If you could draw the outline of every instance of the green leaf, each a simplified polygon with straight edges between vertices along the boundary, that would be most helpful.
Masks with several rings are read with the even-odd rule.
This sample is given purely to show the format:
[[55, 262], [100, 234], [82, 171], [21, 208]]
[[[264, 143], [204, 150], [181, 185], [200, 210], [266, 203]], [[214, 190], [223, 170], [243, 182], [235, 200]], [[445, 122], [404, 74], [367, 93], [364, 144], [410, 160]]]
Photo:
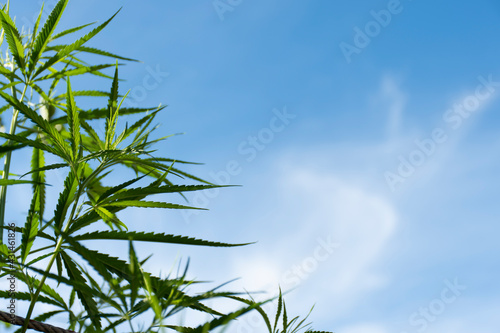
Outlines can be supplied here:
[[134, 59], [120, 56], [109, 52], [104, 50], [100, 50], [100, 49], [82, 46], [83, 47], [78, 48], [78, 51], [83, 52], [99, 55], [112, 58], [128, 61], [139, 62], [139, 60]]
[[285, 333], [288, 327], [288, 318], [286, 309], [286, 305], [283, 301], [283, 330]]
[[[79, 299], [87, 312], [90, 319], [95, 327], [101, 328], [101, 324], [97, 304], [93, 297], [84, 290], [77, 286], [73, 286], [76, 290]], [[81, 284], [85, 284], [87, 282], [76, 265], [70, 257], [65, 253], [61, 252], [62, 259], [66, 269], [69, 278]]]
[[26, 147], [26, 144], [18, 144], [14, 145], [10, 144], [8, 144], [0, 146], [0, 154], [1, 154], [12, 151], [20, 149]]
[[[272, 327], [269, 318], [266, 313], [261, 307], [262, 306], [258, 306], [254, 308], [262, 317], [264, 321], [269, 332], [269, 333], [273, 333]], [[228, 295], [227, 298], [233, 299], [249, 305], [255, 304], [256, 303], [252, 300], [247, 299], [231, 295]]]
[[109, 189], [101, 195], [97, 201], [97, 205], [105, 199], [119, 191], [122, 190], [138, 181], [144, 178], [147, 175], [143, 175], [143, 176], [138, 177], [125, 182]]
[[78, 242], [71, 237], [67, 237], [65, 234], [65, 239], [71, 246], [73, 251], [78, 254], [82, 257], [99, 273], [101, 277], [103, 277], [105, 281], [110, 282], [112, 277], [109, 271], [105, 266], [94, 253]]
[[30, 53], [34, 52], [32, 51], [35, 39], [38, 32], [38, 30], [41, 20], [44, 10], [44, 3], [43, 5], [42, 3], [40, 12], [33, 28], [31, 39], [31, 42], [29, 47], [30, 49], [29, 53]]
[[[39, 86], [33, 82], [30, 82], [29, 85], [32, 88], [38, 93], [43, 100], [43, 102], [41, 102], [46, 104], [46, 106], [53, 105], [55, 106], [57, 104], [55, 99], [52, 99], [48, 96], [52, 93], [49, 91], [49, 95], [45, 93], [45, 91]], [[54, 83], [59, 80], [54, 80], [53, 83], [53, 85]]]
[[0, 108], [0, 114], [1, 114], [5, 111], [9, 109], [11, 106], [8, 104], [4, 105], [4, 106]]
[[66, 105], [67, 110], [68, 120], [70, 130], [71, 140], [73, 154], [73, 158], [75, 161], [78, 157], [78, 153], [80, 146], [80, 124], [79, 115], [72, 93], [70, 81], [69, 76], [67, 79], [67, 107]]
[[52, 35], [57, 25], [68, 2], [68, 0], [60, 0], [55, 6], [48, 18], [43, 27], [37, 36], [34, 43], [29, 61], [29, 68], [28, 75], [31, 75], [35, 68], [44, 50], [49, 42]]
[[111, 88], [108, 104], [108, 117], [106, 118], [105, 129], [105, 149], [110, 149], [112, 144], [115, 131], [118, 114], [119, 107], [118, 106], [118, 63], [115, 68], [115, 72]]
[[39, 195], [39, 191], [35, 191], [33, 195], [25, 226], [23, 229], [21, 245], [21, 259], [22, 263], [25, 263], [28, 255], [35, 239], [37, 235], [40, 220], [36, 209], [39, 204], [38, 199]]
[[96, 23], [97, 22], [92, 22], [94, 23], [90, 23], [76, 27], [68, 29], [57, 34], [52, 37], [51, 40], [52, 41], [67, 35], [78, 31]]
[[76, 192], [77, 187], [77, 183], [76, 178], [73, 172], [69, 172], [69, 173], [65, 180], [64, 185], [64, 190], [60, 194], [54, 215], [54, 221], [56, 230], [61, 230], [64, 221], [66, 217], [67, 211], [71, 203]]
[[164, 325], [179, 332], [200, 333], [205, 333], [210, 332], [216, 328], [222, 326], [226, 325], [247, 313], [266, 303], [267, 302], [263, 302], [257, 303], [257, 302], [245, 307], [238, 310], [222, 316], [195, 328], [189, 328], [178, 326]]
[[[126, 61], [130, 61], [139, 62], [138, 60], [120, 56], [109, 52], [104, 50], [102, 50], [95, 48], [83, 46], [77, 48], [76, 51], [94, 54]], [[62, 45], [56, 45], [50, 47], [51, 50], [55, 50], [58, 51], [64, 48], [66, 46]]]
[[129, 200], [127, 201], [123, 201], [109, 202], [104, 205], [107, 206], [130, 207], [150, 208], [154, 208], [175, 209], [196, 209], [205, 210], [207, 209], [180, 205], [176, 204], [161, 202], [146, 201], [136, 200]]
[[41, 167], [37, 167], [41, 164], [38, 164], [38, 166], [35, 166], [32, 161], [32, 170], [26, 173], [19, 178], [22, 178], [29, 174], [47, 171], [50, 170], [57, 169], [70, 166], [66, 163], [61, 163], [53, 164]]
[[[4, 257], [4, 258], [8, 258], [10, 256], [11, 252], [5, 243], [1, 242], [3, 243], [0, 243], [0, 255]], [[7, 229], [7, 227], [5, 226], [0, 227], [3, 229]], [[6, 262], [8, 260], [3, 260], [3, 262]], [[0, 263], [2, 262], [1, 260]]]
[[25, 52], [22, 40], [18, 31], [14, 23], [8, 14], [2, 10], [0, 10], [0, 18], [1, 22], [10, 50], [17, 65], [24, 74], [25, 70], [25, 57], [24, 52]]
[[130, 282], [131, 298], [130, 303], [135, 304], [136, 299], [138, 295], [140, 286], [140, 279], [141, 269], [140, 264], [133, 246], [133, 242], [131, 239], [129, 242], [129, 262]]
[[104, 221], [109, 224], [113, 224], [119, 228], [121, 229], [122, 227], [128, 230], [127, 226], [120, 220], [118, 218], [115, 214], [111, 212], [107, 209], [103, 207], [95, 206], [97, 207], [94, 207], [95, 211], [100, 215], [103, 220]]
[[127, 240], [131, 239], [135, 241], [139, 241], [154, 242], [175, 244], [192, 245], [216, 247], [232, 247], [248, 245], [252, 243], [232, 244], [216, 242], [192, 238], [186, 236], [182, 236], [160, 233], [131, 232], [119, 231], [97, 231], [80, 235], [74, 236], [74, 239], [79, 241], [82, 240]]
[[[22, 83], [21, 81], [16, 81], [3, 85], [0, 89], [0, 90], [4, 90], [8, 89], [16, 91], [16, 93], [20, 93], [20, 92], [15, 86]], [[18, 79], [17, 75], [16, 78], [17, 79]], [[7, 74], [6, 76], [8, 76]]]
[[[43, 218], [45, 207], [46, 186], [45, 183], [45, 170], [48, 170], [50, 166], [46, 167], [45, 163], [43, 150], [38, 149], [34, 147], [32, 156], [31, 165], [32, 180], [35, 184], [33, 186], [33, 193], [38, 193], [38, 201], [35, 210], [42, 222]], [[19, 177], [22, 178], [23, 176]]]
[[[1, 74], [9, 78], [16, 79], [20, 81], [22, 80], [21, 78], [7, 68], [0, 64], [0, 74]], [[12, 86], [12, 83], [8, 84], [4, 85], [1, 90], [3, 90]], [[18, 83], [20, 82], [15, 82]]]
[[107, 198], [106, 202], [113, 200], [132, 198], [139, 196], [147, 196], [155, 194], [172, 193], [178, 193], [211, 189], [225, 187], [231, 187], [229, 186], [203, 185], [165, 185], [163, 186], [147, 187], [127, 189]]
[[[57, 302], [59, 307], [66, 309], [68, 308], [64, 300], [61, 296], [59, 296], [61, 295], [48, 285], [44, 284], [41, 289], [41, 292], [52, 299]], [[31, 277], [28, 276], [31, 285], [36, 286], [34, 287], [38, 288], [40, 284], [40, 282], [38, 279]]]
[[78, 68], [53, 72], [53, 73], [47, 75], [39, 78], [35, 81], [40, 81], [59, 78], [82, 75], [87, 73], [94, 74], [100, 73], [99, 70], [109, 68], [116, 65], [114, 64], [100, 64], [102, 65], [88, 66], [79, 66]]
[[279, 293], [278, 304], [277, 311], [275, 319], [274, 327], [273, 332], [276, 332], [277, 328], [278, 321], [281, 314], [282, 308], [282, 294], [281, 289], [280, 287]]
[[118, 145], [120, 143], [128, 137], [134, 132], [151, 119], [155, 117], [159, 110], [157, 111], [156, 111], [151, 114], [149, 114], [137, 121], [130, 127], [126, 127], [119, 136], [117, 140], [116, 140]]
[[3, 179], [0, 179], [0, 186], [12, 185], [25, 184], [31, 184], [35, 183], [33, 181], [23, 180], [4, 179]]
[[[28, 106], [2, 91], [0, 91], [0, 96], [4, 98], [8, 103], [42, 129], [53, 140], [55, 145], [58, 146], [60, 153], [64, 154], [67, 158], [71, 156], [69, 148], [59, 132], [49, 123]], [[5, 135], [5, 133], [2, 134]]]
[[[56, 260], [57, 272], [59, 276], [62, 276], [63, 268], [63, 266], [61, 256], [62, 255], [58, 254], [56, 256]], [[72, 306], [72, 303], [70, 299], [70, 306]], [[58, 287], [60, 283], [58, 280]]]
[[[105, 108], [99, 108], [101, 109], [83, 110], [80, 111], [80, 119], [89, 120], [102, 119], [108, 117], [109, 113], [109, 109]], [[148, 112], [157, 110], [158, 108], [120, 108], [120, 115], [129, 115]], [[62, 116], [62, 117], [51, 120], [51, 124], [63, 124], [67, 123], [67, 116]]]
[[[18, 291], [17, 290], [15, 294], [16, 300], [18, 300], [31, 301], [31, 297], [30, 293]], [[48, 297], [40, 295], [37, 299], [42, 303], [50, 304], [55, 306], [62, 307], [59, 303]], [[2, 290], [0, 290], [0, 298], [8, 299], [12, 299], [12, 294], [11, 296], [9, 292]]]
[[89, 134], [91, 139], [95, 142], [92, 143], [96, 144], [99, 149], [102, 150], [104, 149], [104, 146], [101, 140], [98, 135], [92, 127], [85, 121], [80, 118], [80, 121], [81, 125], [85, 131]]
[[[79, 96], [94, 97], [109, 97], [109, 93], [108, 92], [93, 90], [84, 90], [80, 91], [73, 91], [73, 96], [75, 97]], [[57, 100], [58, 99], [66, 98], [67, 94], [65, 93], [53, 98]]]
[[0, 132], [0, 137], [6, 138], [6, 139], [17, 142], [23, 145], [27, 145], [33, 147], [43, 150], [60, 157], [65, 158], [63, 157], [67, 156], [51, 146], [45, 144], [38, 140], [31, 140], [19, 135], [14, 135]]
[[[69, 232], [72, 234], [77, 231], [92, 224], [101, 220], [103, 218], [94, 210], [92, 210], [88, 212], [77, 218], [74, 222], [70, 227]], [[125, 209], [122, 207], [111, 207], [107, 210], [109, 211], [114, 214], [115, 214], [119, 211]]]
[[[39, 274], [44, 275], [58, 282], [63, 283], [76, 289], [80, 290], [84, 293], [90, 297], [95, 296], [112, 304], [114, 301], [105, 294], [99, 290], [91, 287], [87, 285], [85, 279], [78, 279], [70, 278], [68, 279], [60, 275], [54, 274], [40, 269], [34, 266], [30, 266], [22, 264], [19, 265], [28, 268], [33, 271]], [[60, 254], [64, 262], [64, 256], [69, 259], [69, 257], [63, 250]], [[76, 271], [78, 273], [82, 272], [77, 266]], [[77, 265], [72, 261], [73, 265]], [[70, 276], [69, 272], [67, 276]]]
[[51, 318], [54, 316], [66, 312], [62, 310], [57, 310], [59, 311], [53, 311], [47, 312], [35, 317], [34, 320], [37, 321], [42, 322], [46, 322]]
[[66, 46], [49, 59], [42, 65], [38, 69], [32, 76], [32, 79], [36, 78], [39, 75], [44, 71], [65, 58], [72, 52], [76, 50], [96, 35], [109, 24], [113, 18], [117, 15], [119, 11], [118, 11], [109, 19], [102, 24], [97, 27], [90, 32], [73, 43]]

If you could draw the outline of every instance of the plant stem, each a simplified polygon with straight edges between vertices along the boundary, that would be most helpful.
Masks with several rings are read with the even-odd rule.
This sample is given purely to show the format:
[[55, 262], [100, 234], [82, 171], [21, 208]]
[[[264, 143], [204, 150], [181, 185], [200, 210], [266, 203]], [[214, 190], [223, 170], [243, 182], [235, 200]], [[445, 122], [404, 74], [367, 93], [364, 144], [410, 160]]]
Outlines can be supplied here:
[[57, 241], [55, 250], [47, 266], [44, 274], [36, 291], [31, 300], [27, 315], [26, 315], [24, 324], [21, 332], [25, 333], [28, 328], [29, 322], [32, 314], [39, 295], [45, 283], [47, 276], [55, 261], [58, 254], [61, 249], [63, 242], [63, 236], [68, 230], [70, 226], [74, 216], [78, 202], [82, 193], [82, 187], [80, 183], [76, 197], [75, 202], [70, 215], [68, 221], [63, 230]]
[[[7, 185], [2, 185], [0, 191], [0, 240], [3, 244], [3, 227], [5, 223], [5, 212], [7, 189]], [[6, 155], [4, 163], [4, 168], [3, 172], [2, 179], [8, 179], [10, 170], [11, 158], [11, 150], [5, 154]], [[14, 109], [10, 127], [9, 134], [15, 134], [19, 112], [18, 110]], [[28, 86], [26, 83], [22, 95], [19, 101], [23, 102]], [[13, 86], [12, 89], [13, 97], [16, 98], [16, 92]]]

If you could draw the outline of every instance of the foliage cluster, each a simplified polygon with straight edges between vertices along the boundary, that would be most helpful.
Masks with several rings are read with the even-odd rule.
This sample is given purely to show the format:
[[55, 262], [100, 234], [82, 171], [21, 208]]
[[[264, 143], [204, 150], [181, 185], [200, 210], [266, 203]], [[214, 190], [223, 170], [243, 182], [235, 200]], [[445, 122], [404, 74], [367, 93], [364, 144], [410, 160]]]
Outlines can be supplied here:
[[[0, 109], [3, 125], [10, 119], [9, 131], [0, 132], [3, 141], [0, 152], [5, 162], [0, 182], [1, 278], [12, 275], [26, 287], [15, 295], [17, 300], [29, 303], [24, 326], [17, 331], [26, 332], [28, 320], [46, 321], [57, 315], [67, 315], [67, 328], [80, 332], [159, 332], [165, 330], [184, 332], [208, 332], [225, 327], [250, 311], [259, 311], [270, 333], [291, 333], [310, 329], [310, 325], [296, 317], [289, 320], [281, 293], [278, 297], [278, 307], [273, 325], [261, 306], [266, 302], [255, 302], [250, 295], [221, 291], [222, 286], [191, 295], [187, 287], [200, 282], [187, 279], [187, 264], [179, 275], [155, 276], [143, 268], [147, 259], [139, 259], [134, 248], [136, 241], [218, 247], [242, 246], [246, 244], [230, 244], [169, 234], [128, 230], [127, 223], [120, 219], [120, 214], [132, 207], [170, 209], [198, 209], [168, 201], [155, 201], [159, 194], [176, 195], [219, 187], [182, 170], [188, 162], [157, 156], [153, 146], [167, 137], [154, 138], [155, 118], [164, 107], [140, 108], [121, 107], [128, 94], [119, 95], [118, 61], [135, 61], [87, 45], [90, 40], [106, 27], [116, 15], [67, 44], [59, 42], [92, 27], [88, 24], [56, 33], [56, 28], [69, 0], [60, 0], [42, 25], [43, 8], [30, 32], [20, 32], [9, 12], [9, 4], [4, 5], [0, 13], [2, 55], [0, 70], [0, 97], [5, 103]], [[7, 189], [11, 186], [25, 186], [30, 185], [32, 194], [24, 225], [15, 228], [22, 241], [14, 250], [14, 270], [9, 269], [8, 261], [11, 251], [4, 241]], [[102, 249], [90, 249], [85, 241], [100, 240], [128, 242], [128, 261], [111, 256]], [[174, 325], [171, 319], [181, 312], [193, 310], [208, 314], [212, 319], [196, 328]], [[45, 202], [48, 194], [47, 173], [55, 171], [65, 176], [64, 183], [56, 186], [60, 191], [55, 209], [51, 213]], [[111, 81], [109, 90], [73, 90], [71, 82], [82, 75]], [[24, 175], [10, 171], [13, 154], [30, 149], [32, 165]], [[241, 305], [233, 312], [223, 313], [206, 305], [208, 301], [223, 298]], [[110, 173], [117, 168], [129, 169], [131, 177], [119, 185], [110, 185]], [[108, 100], [101, 108], [87, 109], [82, 106], [81, 97]], [[114, 61], [101, 64], [90, 64], [85, 61], [86, 55], [98, 55]], [[55, 310], [34, 315], [38, 303], [50, 304]], [[62, 284], [71, 291], [65, 296], [56, 291]], [[123, 124], [123, 118], [131, 115], [135, 117], [132, 124]], [[9, 292], [0, 291], [0, 298], [10, 299]], [[192, 185], [178, 184], [189, 179]], [[113, 75], [106, 74], [106, 70], [115, 70]], [[61, 86], [64, 93], [56, 94]]]

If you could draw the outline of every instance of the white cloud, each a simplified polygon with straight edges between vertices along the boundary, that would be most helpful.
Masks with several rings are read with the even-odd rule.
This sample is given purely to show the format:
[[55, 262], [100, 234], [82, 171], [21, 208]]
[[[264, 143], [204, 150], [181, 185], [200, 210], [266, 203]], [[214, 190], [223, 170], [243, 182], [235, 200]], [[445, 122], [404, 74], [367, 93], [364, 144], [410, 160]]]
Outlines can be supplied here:
[[361, 293], [382, 287], [387, 277], [379, 274], [374, 267], [395, 229], [397, 221], [397, 215], [394, 209], [388, 201], [381, 197], [364, 189], [359, 185], [349, 184], [332, 175], [323, 175], [304, 170], [297, 170], [289, 173], [286, 178], [291, 187], [295, 187], [294, 195], [298, 195], [311, 208], [303, 214], [308, 217], [303, 223], [300, 235], [328, 233], [340, 244], [340, 248], [325, 265], [329, 266], [324, 272], [319, 287], [328, 293], [328, 298], [340, 299], [344, 305], [354, 301]]
[[[391, 204], [383, 197], [366, 189], [361, 185], [342, 180], [339, 175], [332, 173], [320, 173], [310, 168], [306, 169], [296, 168], [290, 163], [280, 168], [284, 171], [281, 178], [269, 187], [273, 187], [275, 192], [271, 194], [281, 198], [279, 205], [286, 208], [280, 211], [278, 216], [271, 219], [273, 223], [282, 226], [283, 233], [279, 235], [273, 234], [276, 241], [265, 253], [254, 253], [243, 262], [237, 260], [233, 265], [234, 275], [241, 276], [243, 285], [275, 292], [278, 283], [283, 287], [294, 287], [299, 284], [288, 283], [295, 281], [305, 285], [292, 293], [290, 297], [302, 299], [301, 303], [309, 306], [317, 302], [317, 309], [340, 314], [356, 304], [360, 297], [368, 292], [376, 290], [386, 285], [389, 277], [379, 272], [376, 266], [397, 225], [397, 214]], [[327, 237], [341, 246], [332, 250], [327, 259], [317, 259], [317, 251], [322, 251], [321, 257], [327, 254], [327, 250], [318, 250], [322, 243], [327, 242]], [[331, 298], [337, 300], [334, 310], [330, 302]]]
[[279, 280], [280, 273], [278, 264], [275, 258], [261, 254], [251, 258], [247, 258], [245, 261], [238, 260], [234, 262], [234, 270], [238, 272], [238, 275], [247, 278], [248, 282], [245, 286], [246, 290], [257, 291], [267, 291], [272, 293], [276, 291], [272, 286]]
[[396, 81], [393, 77], [389, 76], [385, 76], [382, 81], [381, 87], [383, 96], [388, 100], [389, 104], [389, 110], [388, 130], [390, 137], [396, 137], [399, 135], [402, 119], [404, 109], [406, 105], [407, 97], [399, 88], [400, 83]]
[[397, 139], [401, 134], [401, 130], [403, 113], [407, 103], [408, 95], [401, 90], [401, 80], [394, 76], [386, 73], [381, 79], [379, 88], [372, 100], [374, 111], [378, 111], [382, 108], [381, 113], [387, 113], [387, 134], [390, 140]]

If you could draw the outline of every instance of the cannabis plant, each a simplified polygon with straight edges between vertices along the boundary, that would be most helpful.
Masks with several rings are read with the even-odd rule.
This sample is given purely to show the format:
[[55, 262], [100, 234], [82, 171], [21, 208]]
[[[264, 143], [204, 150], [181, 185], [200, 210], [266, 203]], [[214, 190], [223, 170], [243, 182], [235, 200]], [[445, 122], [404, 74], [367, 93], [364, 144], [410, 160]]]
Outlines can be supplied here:
[[[119, 91], [119, 61], [135, 61], [87, 45], [90, 40], [106, 27], [117, 13], [103, 23], [91, 29], [89, 24], [56, 33], [56, 28], [69, 0], [59, 0], [42, 26], [43, 8], [30, 32], [20, 31], [10, 15], [8, 3], [0, 9], [1, 45], [5, 44], [0, 61], [0, 97], [6, 104], [0, 105], [1, 125], [10, 122], [9, 130], [0, 132], [3, 141], [0, 150], [4, 163], [0, 185], [0, 259], [1, 277], [13, 281], [14, 289], [0, 291], [0, 297], [8, 301], [10, 312], [0, 312], [0, 320], [20, 327], [18, 332], [25, 332], [30, 328], [44, 332], [158, 332], [164, 330], [183, 332], [207, 332], [224, 327], [251, 310], [259, 311], [270, 333], [290, 333], [310, 327], [301, 321], [295, 328], [291, 326], [298, 318], [288, 321], [281, 293], [278, 298], [278, 308], [274, 328], [261, 306], [267, 302], [255, 302], [250, 295], [224, 291], [221, 286], [200, 293], [190, 294], [189, 287], [198, 282], [187, 278], [188, 264], [175, 275], [155, 276], [144, 269], [145, 259], [138, 258], [133, 244], [139, 242], [148, 242], [217, 247], [244, 246], [156, 232], [132, 231], [121, 217], [128, 208], [199, 209], [191, 206], [174, 203], [173, 196], [183, 197], [185, 192], [211, 189], [219, 187], [184, 171], [182, 166], [190, 163], [157, 155], [154, 145], [168, 137], [156, 137], [155, 118], [164, 107], [126, 108], [123, 103], [127, 96]], [[11, 186], [25, 186], [30, 184], [32, 194], [23, 226], [5, 222], [7, 190]], [[91, 249], [85, 241], [128, 242], [128, 260], [123, 260], [112, 256], [103, 249]], [[74, 90], [71, 82], [84, 75], [109, 80], [109, 90]], [[211, 320], [196, 327], [174, 325], [173, 320], [186, 311], [197, 311], [211, 316]], [[15, 154], [30, 149], [31, 163], [28, 169], [12, 172], [10, 167]], [[206, 305], [208, 300], [227, 299], [239, 304], [234, 312], [223, 313]], [[62, 315], [67, 317], [67, 327], [61, 330], [44, 323], [53, 317]], [[64, 176], [64, 182], [49, 189], [46, 176], [52, 171]], [[105, 102], [101, 108], [86, 109], [80, 97], [91, 97]], [[113, 61], [103, 64], [89, 64], [84, 59], [87, 54], [98, 55]], [[129, 176], [116, 186], [111, 179], [112, 172], [130, 170]], [[60, 43], [61, 38], [81, 33], [85, 28], [91, 30], [67, 45]], [[46, 205], [47, 194], [59, 190], [57, 203], [54, 208]], [[29, 303], [26, 315], [17, 316], [15, 309], [17, 301]], [[49, 304], [53, 309], [44, 313], [36, 309], [40, 303]], [[172, 200], [154, 201], [158, 194], [169, 194]], [[276, 325], [283, 309], [283, 328], [280, 332]], [[55, 290], [64, 286], [69, 292], [62, 294]], [[23, 285], [23, 290], [15, 290], [16, 282]], [[132, 119], [132, 123], [124, 122], [124, 116]]]

